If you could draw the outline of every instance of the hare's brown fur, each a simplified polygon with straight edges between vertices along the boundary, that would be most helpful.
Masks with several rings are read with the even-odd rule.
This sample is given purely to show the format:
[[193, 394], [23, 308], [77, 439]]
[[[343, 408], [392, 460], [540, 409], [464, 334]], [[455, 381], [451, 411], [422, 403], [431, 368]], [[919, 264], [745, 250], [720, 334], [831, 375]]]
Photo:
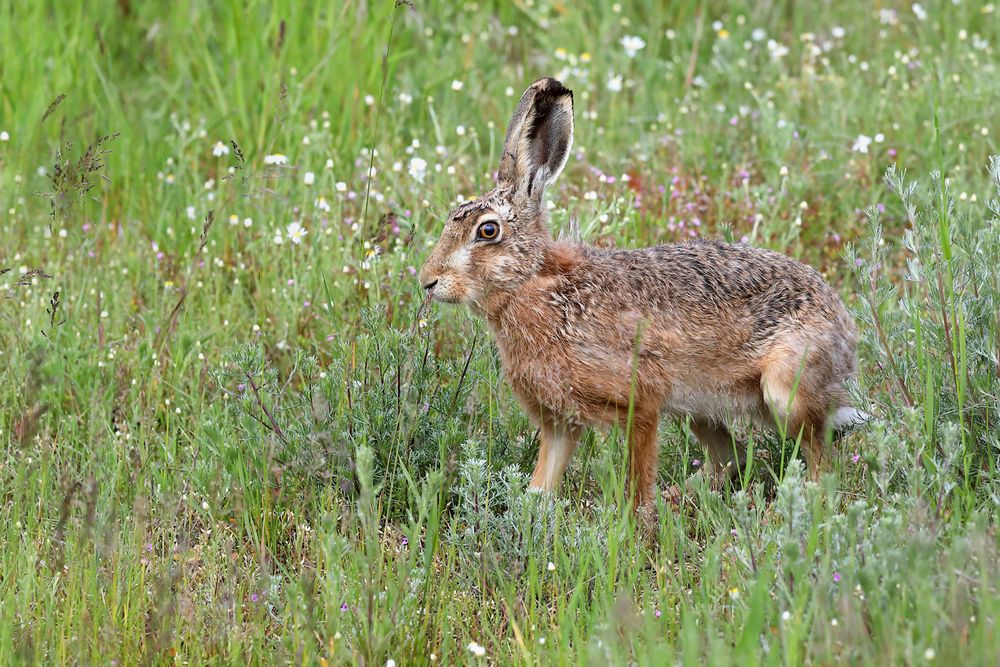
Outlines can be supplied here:
[[[778, 253], [741, 244], [699, 241], [633, 250], [606, 250], [552, 239], [546, 227], [541, 191], [561, 170], [572, 139], [572, 94], [554, 80], [542, 79], [527, 90], [509, 129], [497, 189], [452, 211], [439, 243], [421, 271], [421, 281], [439, 301], [466, 303], [485, 319], [497, 343], [504, 373], [531, 419], [541, 430], [541, 448], [531, 485], [545, 489], [556, 488], [584, 426], [623, 423], [629, 433], [631, 488], [639, 505], [652, 500], [657, 462], [657, 427], [661, 413], [690, 417], [693, 432], [707, 451], [717, 480], [739, 465], [738, 450], [724, 424], [735, 415], [746, 415], [801, 439], [802, 450], [814, 474], [822, 468], [829, 420], [838, 409], [850, 409], [844, 385], [855, 373], [856, 328], [838, 296], [814, 269]], [[498, 237], [484, 239], [483, 228], [490, 223], [498, 227]]]

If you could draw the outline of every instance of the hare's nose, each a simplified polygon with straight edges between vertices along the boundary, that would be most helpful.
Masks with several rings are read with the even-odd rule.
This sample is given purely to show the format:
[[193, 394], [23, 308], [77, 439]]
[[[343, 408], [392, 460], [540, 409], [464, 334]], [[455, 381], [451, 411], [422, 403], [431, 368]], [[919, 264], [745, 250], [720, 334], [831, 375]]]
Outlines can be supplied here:
[[437, 279], [434, 280], [429, 282], [423, 285], [423, 288], [428, 291], [432, 289], [437, 285], [438, 281]]

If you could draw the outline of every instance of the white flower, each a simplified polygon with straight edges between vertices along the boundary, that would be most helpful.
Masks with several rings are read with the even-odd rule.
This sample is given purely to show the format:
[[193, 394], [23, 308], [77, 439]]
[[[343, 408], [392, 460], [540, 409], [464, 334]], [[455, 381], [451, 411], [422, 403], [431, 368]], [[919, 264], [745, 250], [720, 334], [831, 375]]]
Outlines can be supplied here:
[[286, 233], [288, 240], [295, 244], [300, 244], [307, 233], [307, 230], [298, 222], [293, 222], [287, 226]]
[[751, 37], [753, 41], [758, 42], [763, 41], [767, 35], [766, 31], [762, 28], [756, 28], [751, 32]]
[[783, 177], [785, 177], [789, 175], [789, 170], [786, 166], [782, 166], [779, 171], [779, 175]]
[[305, 185], [310, 186], [314, 184], [315, 180], [315, 176], [314, 172], [305, 172], [303, 180]]
[[644, 48], [646, 44], [642, 38], [637, 36], [628, 36], [628, 35], [621, 38], [620, 43], [625, 50], [628, 57], [633, 58], [637, 55], [638, 51]]
[[396, 663], [395, 660], [390, 658], [386, 662], [386, 663], [385, 667], [396, 667]]
[[370, 94], [366, 94], [364, 98], [364, 101], [367, 106], [373, 106], [375, 103], [375, 97]]
[[934, 660], [936, 656], [936, 652], [935, 652], [934, 648], [930, 647], [925, 650], [924, 655], [925, 660], [930, 661]]
[[273, 239], [273, 243], [276, 245], [282, 245], [284, 241], [284, 240], [280, 232], [281, 231], [276, 231], [275, 235]]
[[865, 154], [869, 153], [869, 148], [873, 140], [868, 136], [860, 133], [852, 147], [853, 151]]
[[314, 201], [314, 206], [319, 209], [323, 211], [328, 212], [332, 209], [325, 197], [321, 196]]
[[191, 220], [196, 220], [196, 210], [194, 206], [186, 206], [186, 213], [187, 217]]
[[484, 657], [486, 652], [485, 647], [484, 647], [474, 641], [469, 643], [468, 650], [478, 657]]
[[788, 610], [784, 610], [786, 611], [783, 611], [781, 617], [782, 621], [786, 621], [790, 620], [791, 616], [790, 612]]
[[266, 165], [284, 165], [288, 163], [288, 159], [286, 155], [282, 154], [273, 154], [265, 156], [264, 161]]
[[885, 140], [885, 135], [882, 133], [877, 133], [874, 137], [874, 142], [877, 143], [883, 143]]
[[556, 570], [556, 566], [552, 561], [548, 562], [547, 567], [548, 571], [554, 571]]
[[913, 3], [911, 7], [912, 10], [918, 20], [923, 21], [927, 19], [928, 15], [927, 11], [918, 3]]
[[212, 150], [213, 156], [220, 157], [229, 153], [230, 151], [229, 147], [221, 141], [217, 141]]
[[9, 133], [6, 131], [0, 131], [0, 141], [5, 142], [9, 141], [10, 137]]
[[419, 182], [423, 182], [426, 174], [427, 162], [423, 159], [419, 157], [413, 157], [410, 161], [408, 171], [411, 177]]
[[455, 91], [460, 91], [463, 87], [463, 82], [459, 80], [453, 80], [451, 86], [452, 90]]
[[843, 27], [839, 26], [834, 26], [831, 30], [831, 35], [837, 39], [841, 39], [845, 37], [847, 31]]
[[607, 89], [612, 92], [620, 92], [623, 87], [623, 79], [622, 75], [615, 74], [613, 73], [609, 73], [607, 84]]
[[769, 39], [767, 43], [768, 50], [773, 60], [778, 60], [789, 54], [789, 48], [773, 39]]
[[459, 136], [464, 136], [466, 133], [466, 129], [464, 125], [458, 125], [456, 128], [456, 134]]
[[408, 105], [412, 103], [413, 99], [412, 95], [405, 92], [399, 94], [398, 98], [401, 103], [405, 105]]

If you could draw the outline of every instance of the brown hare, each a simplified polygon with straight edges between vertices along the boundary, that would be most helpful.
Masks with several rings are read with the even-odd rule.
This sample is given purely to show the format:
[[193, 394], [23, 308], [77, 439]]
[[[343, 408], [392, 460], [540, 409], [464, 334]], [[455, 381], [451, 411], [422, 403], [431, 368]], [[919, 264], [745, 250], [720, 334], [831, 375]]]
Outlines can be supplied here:
[[855, 375], [856, 328], [837, 294], [814, 269], [779, 253], [742, 244], [697, 241], [633, 250], [595, 248], [575, 242], [554, 241], [547, 227], [543, 191], [558, 177], [570, 153], [574, 129], [572, 92], [553, 78], [542, 78], [523, 93], [507, 131], [495, 189], [452, 210], [437, 245], [419, 273], [420, 283], [439, 302], [466, 304], [484, 318], [498, 346], [504, 375], [542, 437], [531, 486], [543, 490], [556, 490], [584, 426], [622, 424], [628, 435], [630, 489], [637, 507], [652, 502], [658, 457], [657, 428], [662, 413], [689, 418], [691, 429], [707, 453], [714, 485], [733, 473], [740, 464], [739, 451], [725, 425], [730, 418], [744, 414], [798, 439], [813, 476], [821, 471], [829, 432], [867, 416], [849, 405], [845, 382]]

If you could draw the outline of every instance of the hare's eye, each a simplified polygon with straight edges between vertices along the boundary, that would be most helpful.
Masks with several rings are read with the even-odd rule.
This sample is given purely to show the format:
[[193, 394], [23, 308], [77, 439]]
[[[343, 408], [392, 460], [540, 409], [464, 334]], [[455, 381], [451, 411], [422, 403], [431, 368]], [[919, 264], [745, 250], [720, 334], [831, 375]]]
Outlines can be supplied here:
[[479, 225], [477, 232], [477, 240], [493, 240], [498, 237], [500, 228], [496, 222], [488, 221]]

